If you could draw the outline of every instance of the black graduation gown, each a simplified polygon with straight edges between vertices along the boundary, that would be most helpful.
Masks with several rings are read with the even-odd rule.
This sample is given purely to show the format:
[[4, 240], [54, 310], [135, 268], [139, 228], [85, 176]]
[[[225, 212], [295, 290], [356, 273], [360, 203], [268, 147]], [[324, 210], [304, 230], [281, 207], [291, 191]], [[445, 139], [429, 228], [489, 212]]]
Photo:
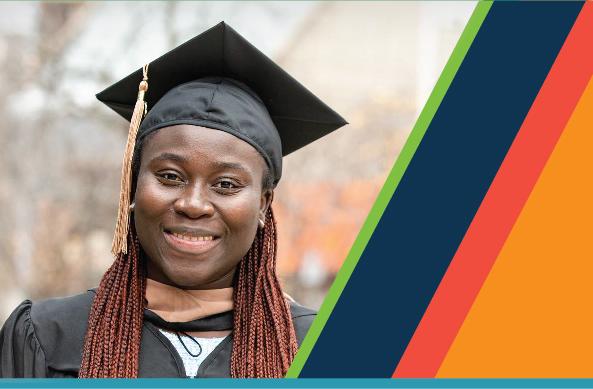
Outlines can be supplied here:
[[[28, 300], [19, 305], [8, 319], [0, 332], [0, 378], [19, 377], [59, 378], [76, 377], [80, 368], [83, 343], [94, 293], [91, 289], [85, 293], [71, 297], [52, 299], [34, 303]], [[142, 335], [139, 365], [139, 377], [170, 377], [185, 378], [186, 374], [181, 358], [169, 340], [159, 331], [157, 326], [174, 328], [187, 331], [198, 328], [205, 323], [217, 322], [219, 329], [226, 322], [232, 329], [232, 312], [226, 313], [187, 323], [168, 323], [150, 311], [145, 311]], [[232, 333], [207, 356], [199, 368], [197, 377], [230, 377], [230, 358], [232, 347]], [[299, 346], [302, 341], [315, 316], [316, 312], [291, 302], [291, 311]]]

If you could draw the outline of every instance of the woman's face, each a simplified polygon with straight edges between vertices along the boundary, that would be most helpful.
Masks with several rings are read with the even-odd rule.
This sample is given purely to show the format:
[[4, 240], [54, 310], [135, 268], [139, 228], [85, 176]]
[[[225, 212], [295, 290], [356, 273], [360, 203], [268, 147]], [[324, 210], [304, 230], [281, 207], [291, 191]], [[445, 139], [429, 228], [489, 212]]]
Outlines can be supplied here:
[[251, 145], [223, 131], [188, 125], [177, 125], [159, 130], [148, 139], [143, 147], [135, 194], [134, 218], [137, 235], [144, 252], [148, 257], [148, 277], [167, 284], [189, 289], [211, 289], [231, 286], [236, 266], [249, 249], [255, 237], [259, 219], [263, 219], [272, 198], [272, 190], [262, 188], [263, 175], [267, 169], [264, 159]]

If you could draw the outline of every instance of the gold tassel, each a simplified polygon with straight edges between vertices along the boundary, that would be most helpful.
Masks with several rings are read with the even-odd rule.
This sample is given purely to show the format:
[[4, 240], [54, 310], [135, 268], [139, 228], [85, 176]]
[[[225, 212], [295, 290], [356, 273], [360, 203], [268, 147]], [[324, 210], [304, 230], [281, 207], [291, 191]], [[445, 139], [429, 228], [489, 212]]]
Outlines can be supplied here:
[[132, 163], [137, 133], [142, 119], [146, 113], [147, 109], [144, 99], [145, 92], [148, 90], [148, 63], [143, 68], [143, 79], [140, 83], [137, 99], [130, 123], [128, 137], [122, 165], [122, 170], [120, 196], [118, 214], [112, 246], [112, 254], [117, 257], [120, 253], [127, 254], [127, 237], [129, 228], [130, 212], [130, 207], [132, 172]]

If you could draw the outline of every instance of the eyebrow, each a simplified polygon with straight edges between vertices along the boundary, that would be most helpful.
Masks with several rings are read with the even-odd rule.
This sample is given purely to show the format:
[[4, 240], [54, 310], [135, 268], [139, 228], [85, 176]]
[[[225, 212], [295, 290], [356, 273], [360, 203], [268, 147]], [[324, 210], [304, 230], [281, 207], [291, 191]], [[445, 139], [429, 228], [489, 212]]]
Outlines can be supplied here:
[[[242, 164], [235, 162], [214, 161], [212, 164], [217, 170], [236, 170], [245, 172], [249, 172]], [[188, 162], [188, 159], [180, 155], [168, 152], [164, 152], [156, 157], [151, 161], [173, 161], [181, 163], [185, 163]]]
[[217, 161], [213, 162], [214, 167], [219, 170], [237, 170], [245, 172], [248, 172], [246, 168], [242, 165], [240, 163], [232, 162], [226, 162]]
[[153, 161], [173, 161], [181, 163], [183, 163], [187, 162], [187, 159], [177, 154], [165, 152], [159, 155], [152, 160]]

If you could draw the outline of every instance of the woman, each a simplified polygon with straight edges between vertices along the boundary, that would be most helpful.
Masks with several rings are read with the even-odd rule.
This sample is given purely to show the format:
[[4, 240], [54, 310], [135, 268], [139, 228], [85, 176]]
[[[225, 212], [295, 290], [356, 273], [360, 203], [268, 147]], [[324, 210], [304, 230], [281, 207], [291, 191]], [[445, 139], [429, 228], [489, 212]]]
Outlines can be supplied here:
[[299, 305], [283, 294], [275, 272], [276, 248], [276, 226], [271, 208], [273, 190], [281, 176], [283, 156], [344, 125], [345, 121], [223, 22], [163, 56], [100, 93], [98, 98], [131, 122], [122, 171], [122, 187], [113, 250], [115, 261], [105, 274], [98, 288], [77, 296], [34, 303], [25, 300], [12, 314], [0, 333], [1, 377], [283, 377], [316, 313]]

